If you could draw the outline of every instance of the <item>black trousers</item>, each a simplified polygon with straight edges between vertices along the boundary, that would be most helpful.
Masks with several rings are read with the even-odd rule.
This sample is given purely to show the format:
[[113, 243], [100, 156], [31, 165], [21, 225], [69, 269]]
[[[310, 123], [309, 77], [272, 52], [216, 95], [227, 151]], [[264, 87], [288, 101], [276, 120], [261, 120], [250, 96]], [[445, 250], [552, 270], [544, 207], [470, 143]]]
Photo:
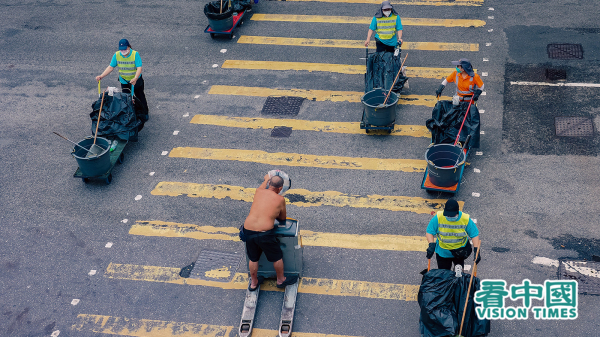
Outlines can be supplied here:
[[[148, 106], [144, 92], [144, 81], [142, 76], [140, 76], [136, 82], [134, 86], [134, 94], [140, 101], [146, 113], [147, 115], [148, 113]], [[131, 91], [131, 84], [125, 84], [121, 83], [121, 87], [123, 91], [123, 92], [130, 93]]]
[[395, 51], [395, 47], [391, 46], [389, 46], [381, 42], [377, 39], [375, 39], [376, 41], [376, 48], [377, 48], [376, 52], [382, 52], [384, 51], [393, 53]]
[[454, 257], [452, 258], [448, 258], [440, 257], [437, 253], [436, 255], [436, 259], [438, 267], [438, 269], [443, 269], [452, 270], [452, 265], [461, 265], [463, 268], [464, 271], [464, 263], [465, 259], [463, 258], [458, 258]]

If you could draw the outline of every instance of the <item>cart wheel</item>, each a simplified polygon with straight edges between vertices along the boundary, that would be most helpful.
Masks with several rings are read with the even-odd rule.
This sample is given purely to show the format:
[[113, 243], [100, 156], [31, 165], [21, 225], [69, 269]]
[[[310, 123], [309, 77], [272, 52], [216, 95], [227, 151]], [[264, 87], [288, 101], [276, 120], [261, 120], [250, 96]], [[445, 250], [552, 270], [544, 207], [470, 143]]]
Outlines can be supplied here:
[[118, 160], [117, 160], [119, 164], [122, 164], [124, 160], [124, 155], [122, 152], [121, 154], [118, 158]]
[[87, 184], [89, 181], [89, 179], [87, 178], [82, 178], [82, 181]]
[[112, 181], [112, 174], [113, 173], [109, 174], [107, 178], [106, 177], [105, 182], [108, 186]]
[[233, 31], [232, 33], [228, 35], [228, 39], [232, 40], [233, 38]]
[[388, 130], [386, 130], [386, 132], [388, 135], [392, 133], [392, 130], [390, 129]]
[[215, 39], [215, 34], [214, 33], [210, 33], [210, 37], [213, 39]]
[[365, 131], [367, 134], [371, 132], [370, 131], [369, 129], [365, 129]]

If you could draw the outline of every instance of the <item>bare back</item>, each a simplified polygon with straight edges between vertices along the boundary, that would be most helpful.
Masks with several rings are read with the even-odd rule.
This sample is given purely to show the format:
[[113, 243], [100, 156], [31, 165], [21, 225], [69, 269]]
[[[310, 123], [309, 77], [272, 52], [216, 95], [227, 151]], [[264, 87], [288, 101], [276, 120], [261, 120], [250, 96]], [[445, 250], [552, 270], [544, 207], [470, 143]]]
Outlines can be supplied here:
[[249, 214], [244, 223], [244, 228], [254, 231], [266, 231], [272, 229], [274, 224], [275, 218], [282, 221], [286, 219], [286, 207], [284, 197], [278, 194], [272, 189], [266, 189], [266, 181], [256, 190], [251, 208]]

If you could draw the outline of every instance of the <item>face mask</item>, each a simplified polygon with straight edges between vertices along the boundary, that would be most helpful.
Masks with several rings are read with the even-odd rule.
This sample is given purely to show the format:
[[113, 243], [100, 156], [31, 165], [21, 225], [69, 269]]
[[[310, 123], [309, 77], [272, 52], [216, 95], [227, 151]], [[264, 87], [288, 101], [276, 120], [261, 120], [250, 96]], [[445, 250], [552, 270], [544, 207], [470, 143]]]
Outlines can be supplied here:
[[121, 51], [121, 55], [123, 56], [127, 56], [129, 53], [129, 51], [125, 50], [127, 51]]
[[458, 216], [458, 215], [454, 217], [446, 217], [447, 220], [453, 222], [457, 221], [459, 219]]
[[390, 16], [391, 12], [391, 10], [384, 10], [383, 13], [385, 16]]
[[457, 73], [461, 73], [461, 71], [457, 66], [456, 69]]

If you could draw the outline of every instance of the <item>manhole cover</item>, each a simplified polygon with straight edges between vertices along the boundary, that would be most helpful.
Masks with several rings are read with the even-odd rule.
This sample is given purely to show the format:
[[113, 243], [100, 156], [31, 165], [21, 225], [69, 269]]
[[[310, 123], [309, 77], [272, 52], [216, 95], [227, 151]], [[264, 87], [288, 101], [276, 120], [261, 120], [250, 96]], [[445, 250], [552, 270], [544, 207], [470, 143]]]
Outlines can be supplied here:
[[292, 128], [291, 127], [279, 126], [275, 126], [271, 131], [271, 137], [285, 138], [290, 136], [292, 132]]
[[593, 136], [593, 123], [592, 119], [584, 117], [555, 117], [555, 121], [556, 135], [560, 137], [580, 137]]
[[241, 259], [241, 255], [237, 253], [232, 253], [206, 250], [202, 250], [189, 276], [191, 278], [214, 281], [228, 282], [232, 279], [236, 272]]
[[567, 260], [561, 260], [559, 266], [558, 278], [561, 280], [576, 280], [578, 283], [578, 293], [600, 295], [600, 262]]
[[553, 81], [560, 80], [566, 80], [567, 77], [566, 70], [562, 69], [555, 69], [547, 68], [546, 70], [545, 68], [545, 73], [546, 79]]
[[547, 49], [548, 57], [552, 59], [559, 59], [563, 60], [576, 59], [583, 59], [583, 50], [581, 44], [559, 44], [556, 43], [552, 44], [548, 44]]
[[304, 100], [304, 97], [298, 97], [286, 96], [278, 97], [268, 96], [264, 104], [262, 109], [261, 114], [291, 115], [297, 115]]

